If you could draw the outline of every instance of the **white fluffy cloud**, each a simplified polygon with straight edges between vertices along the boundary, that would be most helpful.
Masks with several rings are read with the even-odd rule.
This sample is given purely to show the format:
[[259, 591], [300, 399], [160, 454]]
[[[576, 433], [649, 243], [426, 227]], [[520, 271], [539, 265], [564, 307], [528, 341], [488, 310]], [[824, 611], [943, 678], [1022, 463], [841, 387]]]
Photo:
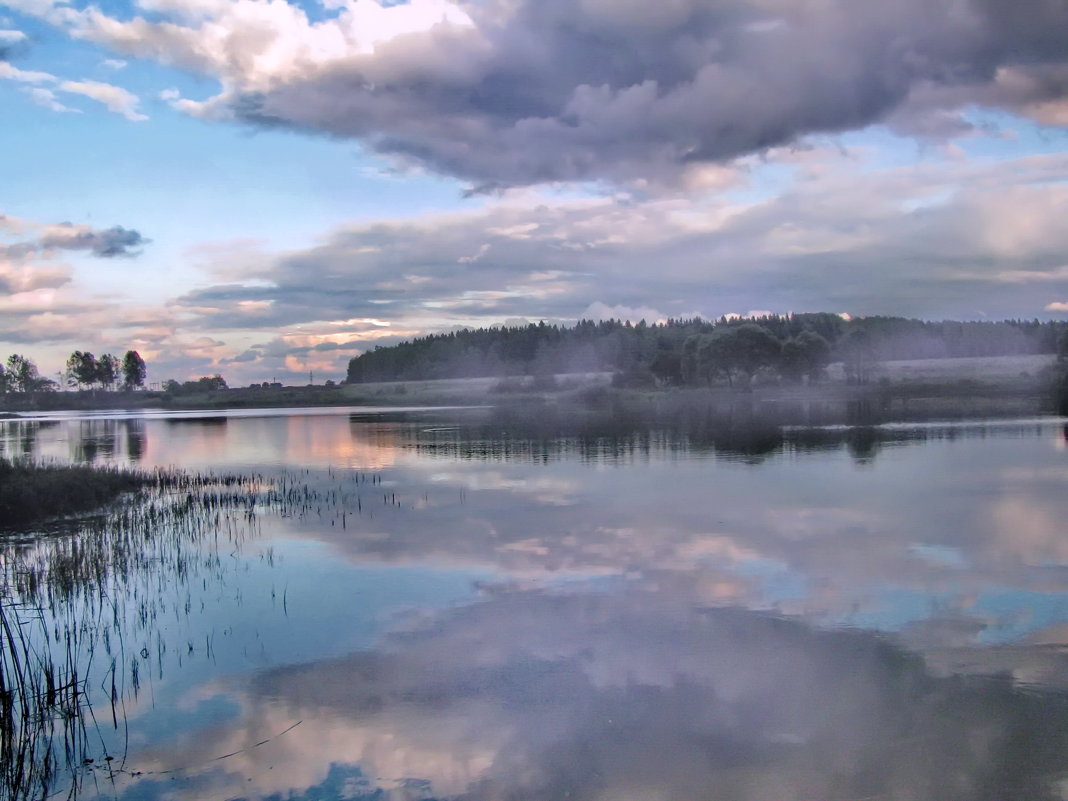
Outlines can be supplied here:
[[37, 71], [28, 71], [19, 69], [4, 61], [0, 61], [0, 79], [14, 81], [22, 83], [35, 84], [50, 82], [55, 82], [55, 77], [48, 73]]
[[37, 104], [50, 110], [61, 113], [81, 113], [80, 110], [71, 108], [60, 102], [56, 97], [54, 91], [40, 87], [29, 87], [24, 90], [33, 100]]
[[[38, 104], [57, 112], [75, 112], [79, 111], [63, 104], [56, 97], [56, 92], [79, 95], [86, 97], [102, 104], [110, 111], [120, 115], [131, 121], [141, 121], [149, 119], [137, 110], [140, 100], [136, 95], [120, 87], [103, 82], [87, 80], [79, 81], [64, 80], [48, 72], [24, 70], [15, 67], [6, 61], [0, 60], [0, 80], [6, 80], [31, 85], [26, 92]], [[0, 51], [0, 59], [4, 56]], [[52, 88], [44, 88], [43, 84]]]
[[101, 103], [110, 111], [120, 115], [131, 121], [143, 121], [149, 118], [136, 110], [140, 100], [137, 96], [120, 87], [97, 81], [62, 81], [57, 86], [58, 91], [81, 95]]

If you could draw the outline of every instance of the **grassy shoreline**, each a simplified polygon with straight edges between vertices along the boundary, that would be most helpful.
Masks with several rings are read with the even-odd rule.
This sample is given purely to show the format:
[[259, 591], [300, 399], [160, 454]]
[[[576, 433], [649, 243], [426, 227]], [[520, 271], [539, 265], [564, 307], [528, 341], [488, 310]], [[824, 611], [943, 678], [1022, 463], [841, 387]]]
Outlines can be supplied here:
[[135, 491], [156, 482], [155, 477], [145, 473], [109, 467], [74, 465], [45, 465], [22, 461], [10, 461], [0, 458], [0, 531], [94, 510], [114, 500], [124, 493]]

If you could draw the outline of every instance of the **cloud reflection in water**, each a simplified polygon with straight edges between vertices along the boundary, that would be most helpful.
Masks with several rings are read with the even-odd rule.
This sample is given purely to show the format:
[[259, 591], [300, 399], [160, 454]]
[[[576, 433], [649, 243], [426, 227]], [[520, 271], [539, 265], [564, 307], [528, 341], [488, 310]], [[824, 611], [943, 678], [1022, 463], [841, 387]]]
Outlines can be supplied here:
[[927, 671], [923, 659], [867, 632], [819, 631], [796, 621], [741, 609], [703, 607], [682, 589], [627, 586], [591, 593], [496, 589], [472, 605], [447, 611], [390, 636], [375, 650], [264, 673], [235, 693], [243, 710], [238, 722], [188, 737], [178, 750], [155, 759], [157, 770], [172, 761], [197, 763], [250, 746], [264, 731], [280, 731], [297, 719], [304, 723], [277, 740], [219, 763], [187, 783], [191, 793], [241, 793], [249, 797], [286, 797], [325, 782], [333, 765], [355, 766], [371, 783], [354, 798], [417, 798], [503, 799], [715, 799], [722, 801], [889, 798], [939, 801], [1060, 798], [1051, 776], [1068, 769], [1068, 702], [1060, 695], [1023, 692], [1006, 678], [939, 678]]

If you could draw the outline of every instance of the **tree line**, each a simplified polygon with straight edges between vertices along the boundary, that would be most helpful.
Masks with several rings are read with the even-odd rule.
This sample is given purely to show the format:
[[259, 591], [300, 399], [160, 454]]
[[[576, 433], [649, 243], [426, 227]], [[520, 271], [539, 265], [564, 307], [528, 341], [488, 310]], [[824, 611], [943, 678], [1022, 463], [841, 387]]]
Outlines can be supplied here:
[[169, 379], [163, 383], [163, 391], [168, 395], [184, 395], [218, 391], [228, 389], [228, 383], [219, 373], [212, 376], [204, 376], [197, 379], [180, 382], [174, 379]]
[[818, 381], [828, 363], [841, 362], [850, 383], [867, 383], [877, 362], [890, 360], [1055, 353], [1068, 323], [1032, 320], [978, 321], [929, 321], [890, 317], [847, 318], [830, 312], [712, 320], [700, 318], [674, 319], [661, 323], [583, 320], [573, 327], [542, 324], [468, 329], [425, 336], [388, 347], [379, 347], [351, 359], [348, 366], [346, 383], [459, 377], [546, 376], [562, 373], [612, 371], [621, 384], [696, 386], [722, 381], [732, 385], [747, 385], [761, 371], [772, 371], [788, 381]]
[[26, 393], [32, 393], [44, 391], [54, 391], [57, 387], [56, 382], [40, 376], [38, 369], [34, 363], [21, 354], [11, 354], [4, 363], [0, 363], [0, 394], [5, 394], [9, 392]]
[[[62, 378], [67, 386], [81, 390], [132, 391], [144, 388], [147, 375], [147, 364], [136, 350], [128, 350], [121, 360], [108, 352], [97, 358], [92, 352], [76, 350], [68, 357]], [[4, 362], [0, 362], [0, 395], [11, 393], [28, 395], [56, 392], [60, 386], [56, 381], [41, 376], [33, 361], [21, 354], [13, 354]], [[224, 378], [217, 374], [180, 382], [172, 378], [163, 383], [162, 390], [165, 395], [173, 396], [225, 390], [228, 386]]]
[[[100, 388], [111, 391], [119, 387], [127, 391], [143, 388], [147, 372], [146, 363], [137, 351], [128, 350], [121, 361], [110, 353], [97, 358], [90, 352], [74, 351], [68, 359], [63, 376], [69, 386], [84, 389]], [[56, 391], [59, 387], [57, 382], [41, 376], [35, 363], [22, 354], [12, 354], [0, 366], [0, 394], [13, 393], [31, 394]]]
[[81, 388], [91, 388], [98, 386], [106, 390], [113, 390], [120, 380], [122, 388], [128, 391], [143, 387], [147, 372], [147, 367], [143, 359], [137, 351], [128, 350], [121, 361], [111, 354], [104, 354], [97, 359], [91, 352], [74, 351], [66, 363], [67, 384]]

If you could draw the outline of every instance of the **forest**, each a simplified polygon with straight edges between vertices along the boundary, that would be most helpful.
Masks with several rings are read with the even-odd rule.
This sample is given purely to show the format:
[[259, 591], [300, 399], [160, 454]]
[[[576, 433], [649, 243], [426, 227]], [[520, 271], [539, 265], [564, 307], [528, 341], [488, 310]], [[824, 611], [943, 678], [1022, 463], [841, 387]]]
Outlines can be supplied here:
[[422, 337], [390, 347], [378, 347], [349, 361], [346, 383], [467, 377], [520, 376], [550, 377], [562, 373], [611, 371], [620, 386], [693, 386], [722, 381], [732, 385], [748, 385], [759, 373], [772, 371], [787, 380], [816, 382], [829, 363], [842, 361], [849, 383], [867, 383], [875, 363], [892, 360], [1044, 354], [1068, 348], [1068, 323], [1033, 320], [938, 322], [892, 317], [849, 318], [828, 312], [752, 318], [680, 319], [658, 323], [584, 320], [572, 327], [540, 323], [523, 326], [465, 329]]

